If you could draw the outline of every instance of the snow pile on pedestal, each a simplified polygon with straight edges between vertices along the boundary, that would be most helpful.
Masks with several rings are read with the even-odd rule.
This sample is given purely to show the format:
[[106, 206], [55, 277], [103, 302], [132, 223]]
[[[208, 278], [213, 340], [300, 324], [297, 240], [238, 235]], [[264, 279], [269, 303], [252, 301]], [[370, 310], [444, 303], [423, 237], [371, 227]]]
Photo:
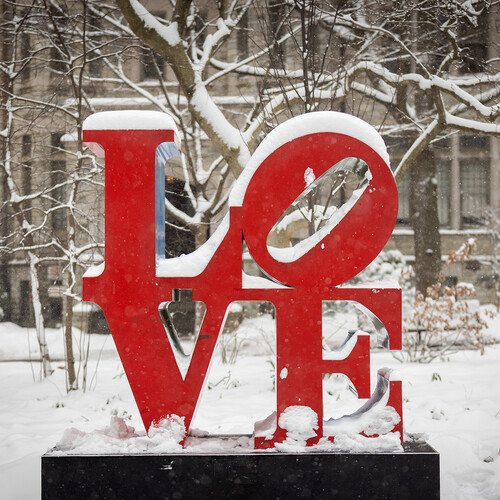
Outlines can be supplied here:
[[375, 437], [368, 437], [358, 434], [347, 434], [342, 433], [335, 436], [334, 443], [328, 442], [325, 437], [315, 448], [319, 451], [359, 453], [395, 452], [403, 452], [400, 440], [399, 433], [394, 433], [382, 435]]
[[178, 452], [182, 450], [181, 442], [184, 438], [186, 431], [183, 418], [176, 415], [172, 415], [156, 423], [152, 424], [147, 435], [143, 432], [136, 432], [134, 427], [128, 426], [122, 418], [116, 416], [112, 416], [108, 427], [102, 430], [98, 430], [87, 433], [74, 428], [66, 429], [61, 440], [54, 448], [53, 453], [81, 454], [146, 453], [167, 453]]

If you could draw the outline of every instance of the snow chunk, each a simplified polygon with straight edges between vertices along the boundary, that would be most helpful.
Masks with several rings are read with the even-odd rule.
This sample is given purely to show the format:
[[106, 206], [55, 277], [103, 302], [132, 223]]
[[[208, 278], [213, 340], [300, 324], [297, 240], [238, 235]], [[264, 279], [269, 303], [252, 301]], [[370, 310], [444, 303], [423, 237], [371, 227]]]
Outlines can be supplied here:
[[185, 417], [180, 417], [177, 415], [173, 414], [161, 420], [157, 423], [153, 422], [148, 432], [148, 435], [156, 451], [162, 451], [163, 447], [167, 452], [177, 445], [180, 449], [180, 445], [186, 434], [186, 428], [184, 423]]
[[399, 415], [393, 407], [386, 406], [384, 407], [377, 408], [370, 414], [370, 420], [368, 420], [364, 423], [363, 428], [364, 433], [368, 436], [387, 434], [393, 430], [394, 428], [401, 420]]
[[231, 313], [242, 313], [243, 311], [243, 307], [241, 304], [241, 303], [236, 302], [232, 302], [228, 307], [228, 312]]
[[60, 441], [56, 445], [56, 449], [62, 451], [66, 451], [70, 450], [86, 436], [86, 433], [75, 428], [64, 429], [63, 435]]
[[74, 428], [66, 429], [61, 440], [56, 445], [55, 450], [69, 453], [73, 452], [94, 453], [118, 452], [122, 447], [123, 443], [139, 436], [133, 427], [127, 425], [123, 419], [113, 415], [110, 420], [110, 425], [102, 430], [98, 430], [87, 433]]
[[111, 437], [119, 439], [127, 439], [131, 437], [136, 437], [135, 431], [134, 427], [128, 426], [122, 418], [116, 416], [112, 416], [110, 420], [110, 426], [105, 429], [106, 434]]
[[348, 114], [331, 111], [321, 111], [302, 115], [292, 118], [281, 124], [270, 132], [261, 143], [254, 153], [232, 189], [229, 198], [229, 206], [241, 206], [248, 184], [262, 162], [278, 148], [297, 138], [316, 133], [329, 132], [343, 134], [359, 140], [371, 147], [389, 166], [389, 158], [384, 141], [380, 135], [371, 125], [360, 119]]
[[287, 437], [283, 444], [294, 447], [302, 447], [306, 445], [306, 440], [317, 435], [314, 431], [318, 429], [318, 415], [310, 407], [304, 406], [290, 406], [281, 413], [278, 423], [281, 428], [287, 431]]
[[309, 167], [305, 170], [304, 175], [305, 186], [306, 188], [315, 181], [316, 177], [312, 168], [310, 167]]

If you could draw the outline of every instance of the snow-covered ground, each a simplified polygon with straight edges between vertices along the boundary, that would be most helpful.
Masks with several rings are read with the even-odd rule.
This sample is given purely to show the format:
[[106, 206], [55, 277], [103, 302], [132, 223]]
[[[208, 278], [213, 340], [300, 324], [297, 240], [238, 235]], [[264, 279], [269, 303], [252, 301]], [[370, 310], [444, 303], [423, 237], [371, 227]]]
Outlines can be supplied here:
[[[87, 369], [87, 390], [66, 394], [63, 362], [53, 362], [54, 373], [49, 379], [38, 381], [39, 364], [25, 360], [38, 355], [34, 332], [8, 323], [0, 323], [0, 362], [0, 420], [0, 499], [35, 499], [40, 497], [40, 455], [63, 439], [64, 430], [72, 428], [95, 436], [93, 431], [106, 429], [108, 443], [118, 442], [116, 424], [124, 422], [141, 434], [144, 430], [111, 337], [106, 335], [77, 335], [77, 345], [83, 354], [88, 349], [90, 354]], [[428, 442], [441, 453], [442, 499], [500, 499], [500, 344], [488, 346], [483, 356], [478, 352], [461, 352], [445, 362], [437, 361], [430, 364], [400, 364], [387, 353], [374, 352], [372, 356], [374, 374], [377, 367], [389, 366], [399, 369], [403, 380], [405, 430], [409, 433], [425, 433]], [[221, 351], [216, 354], [193, 426], [214, 433], [251, 433], [255, 421], [267, 417], [274, 409], [273, 378], [274, 374], [272, 337], [268, 333], [273, 324], [269, 317], [264, 317], [259, 321], [243, 322], [237, 338], [225, 337], [223, 347], [227, 352], [237, 344], [237, 359], [235, 364], [221, 364]], [[325, 412], [334, 407], [350, 397], [341, 378], [333, 376], [325, 382]], [[52, 357], [63, 359], [62, 331], [48, 330], [47, 335]], [[500, 321], [496, 320], [491, 327], [495, 336], [500, 337]]]

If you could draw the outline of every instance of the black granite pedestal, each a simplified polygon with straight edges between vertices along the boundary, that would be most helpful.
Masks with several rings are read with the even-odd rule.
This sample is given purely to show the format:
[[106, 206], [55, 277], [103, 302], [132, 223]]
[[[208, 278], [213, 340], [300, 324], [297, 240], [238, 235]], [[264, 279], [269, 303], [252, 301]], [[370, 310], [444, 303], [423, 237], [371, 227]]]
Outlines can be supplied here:
[[372, 499], [440, 499], [439, 454], [426, 443], [406, 445], [402, 453], [283, 453], [260, 451], [248, 453], [214, 454], [190, 454], [186, 453], [158, 455], [147, 454], [113, 455], [63, 455], [49, 452], [42, 457], [42, 498], [46, 500], [65, 499], [237, 499], [349, 499], [353, 498]]

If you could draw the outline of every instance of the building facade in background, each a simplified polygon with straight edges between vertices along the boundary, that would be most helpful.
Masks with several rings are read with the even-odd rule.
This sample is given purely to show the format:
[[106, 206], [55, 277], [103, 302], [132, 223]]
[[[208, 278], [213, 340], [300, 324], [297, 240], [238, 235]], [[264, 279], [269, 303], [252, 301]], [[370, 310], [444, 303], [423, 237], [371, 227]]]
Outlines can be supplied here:
[[[41, 3], [35, 10], [22, 2], [16, 6], [2, 2], [3, 16], [2, 41], [3, 56], [1, 125], [4, 142], [2, 155], [2, 251], [0, 282], [5, 318], [26, 326], [34, 324], [33, 293], [33, 270], [35, 265], [40, 281], [40, 298], [46, 325], [62, 324], [68, 308], [65, 297], [79, 298], [81, 276], [86, 267], [103, 261], [104, 202], [103, 195], [104, 168], [81, 144], [81, 126], [86, 116], [97, 111], [123, 109], [173, 109], [173, 115], [186, 113], [186, 100], [178, 92], [178, 87], [171, 68], [148, 48], [113, 25], [93, 1], [61, 3], [62, 10], [45, 11]], [[499, 279], [497, 237], [500, 227], [496, 222], [500, 208], [500, 139], [491, 135], [452, 132], [441, 135], [432, 145], [437, 171], [438, 209], [443, 257], [470, 238], [477, 240], [477, 254], [471, 261], [443, 268], [447, 283], [469, 282], [475, 285], [479, 300], [496, 304]], [[210, 196], [223, 186], [226, 191], [234, 179], [227, 173], [204, 184], [197, 183], [181, 159], [173, 159], [166, 168], [167, 199], [175, 210], [167, 213], [166, 239], [168, 257], [190, 252], [214, 230], [210, 223], [219, 221], [225, 209], [223, 196], [217, 210], [198, 232], [174, 216], [177, 209], [194, 218], [195, 210], [192, 200]], [[229, 71], [214, 82], [211, 88], [215, 103], [235, 125], [242, 127], [256, 109], [265, 105], [266, 93], [277, 84], [277, 69], [284, 61], [292, 71], [303, 63], [297, 57], [296, 43], [291, 39], [278, 47], [271, 46], [269, 64], [261, 66], [254, 77]], [[250, 9], [240, 20], [240, 27], [222, 48], [217, 60], [244, 62], [259, 46], [264, 51], [270, 34], [278, 35], [283, 31], [282, 3], [270, 1], [267, 8], [264, 26], [262, 9]], [[481, 61], [499, 59], [498, 45], [500, 16], [497, 8], [482, 16], [480, 29], [467, 37], [468, 63], [456, 68], [456, 79], [482, 73]], [[399, 184], [400, 201], [397, 226], [387, 248], [400, 250], [409, 264], [414, 260], [414, 245], [411, 224], [410, 181], [408, 174]], [[354, 97], [322, 108], [354, 113], [376, 126], [394, 120], [376, 101], [356, 103]], [[217, 159], [214, 148], [193, 122], [190, 129], [180, 131], [191, 140], [184, 154], [202, 150], [204, 167], [208, 171]], [[412, 144], [402, 130], [385, 136], [393, 166], [397, 164]], [[344, 42], [335, 49], [335, 60], [322, 67], [323, 71], [349, 57], [350, 49]], [[192, 40], [194, 50], [200, 49], [215, 27], [199, 25], [199, 36]], [[337, 32], [317, 25], [318, 52]], [[102, 329], [98, 312], [87, 308], [88, 329]], [[161, 18], [167, 18], [163, 1], [142, 2]], [[222, 70], [215, 62], [208, 73], [216, 74]], [[84, 309], [75, 302], [71, 306], [77, 315]], [[395, 60], [386, 64], [389, 69], [402, 61]], [[266, 127], [270, 129], [275, 121], [270, 119]], [[29, 253], [36, 253], [36, 260], [29, 258]], [[203, 17], [209, 19], [211, 6]]]

